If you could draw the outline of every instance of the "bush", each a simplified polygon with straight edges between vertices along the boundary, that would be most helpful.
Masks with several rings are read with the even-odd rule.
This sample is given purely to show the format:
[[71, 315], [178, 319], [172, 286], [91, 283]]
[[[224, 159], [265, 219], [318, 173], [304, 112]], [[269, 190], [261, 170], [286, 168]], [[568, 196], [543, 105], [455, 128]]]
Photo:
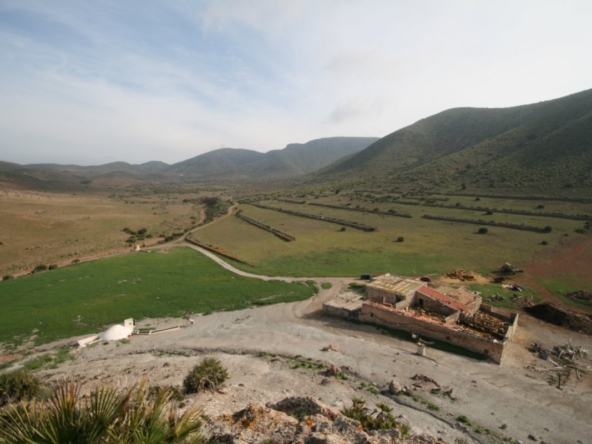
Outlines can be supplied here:
[[70, 263], [75, 264], [76, 264], [80, 262], [80, 259], [75, 259]]
[[227, 370], [217, 358], [204, 358], [199, 365], [196, 365], [185, 378], [183, 383], [185, 394], [196, 393], [205, 390], [214, 390], [221, 386], [229, 376]]
[[0, 415], [0, 442], [5, 443], [84, 443], [89, 444], [116, 443], [188, 443], [203, 443], [199, 431], [205, 418], [200, 408], [194, 408], [179, 414], [168, 390], [164, 389], [156, 394], [154, 398], [150, 398], [146, 386], [143, 382], [138, 390], [121, 393], [111, 388], [97, 388], [86, 398], [81, 398], [78, 386], [70, 384], [57, 388], [49, 400], [37, 404], [34, 408], [21, 404], [3, 411]]
[[21, 370], [1, 375], [0, 376], [0, 407], [1, 407], [9, 403], [15, 403], [24, 400], [29, 400], [34, 398], [40, 394], [42, 385], [40, 380], [36, 376], [24, 371]]
[[488, 232], [488, 228], [484, 227], [481, 227], [480, 229], [479, 227], [478, 234], [487, 234]]
[[47, 266], [43, 264], [39, 264], [34, 268], [33, 273], [36, 273], [41, 272], [47, 270]]
[[2, 280], [4, 281], [12, 279], [14, 279], [14, 276], [12, 275], [7, 275], [3, 276]]
[[404, 237], [401, 236], [397, 238], [397, 242], [404, 242]]
[[52, 264], [49, 266], [49, 270], [54, 270], [58, 268], [58, 265], [56, 264]]
[[548, 241], [543, 241], [542, 240], [541, 245], [547, 246], [545, 245], [548, 245]]
[[542, 230], [546, 233], [550, 233], [552, 231], [552, 227], [551, 226], [547, 226]]
[[366, 407], [366, 403], [363, 399], [354, 397], [352, 400], [352, 406], [344, 408], [341, 412], [344, 415], [355, 420], [359, 421], [365, 431], [396, 429], [400, 431], [402, 436], [408, 435], [409, 427], [405, 424], [399, 423], [392, 414], [392, 409], [386, 405], [382, 403], [377, 404], [378, 409], [376, 409], [372, 412]]

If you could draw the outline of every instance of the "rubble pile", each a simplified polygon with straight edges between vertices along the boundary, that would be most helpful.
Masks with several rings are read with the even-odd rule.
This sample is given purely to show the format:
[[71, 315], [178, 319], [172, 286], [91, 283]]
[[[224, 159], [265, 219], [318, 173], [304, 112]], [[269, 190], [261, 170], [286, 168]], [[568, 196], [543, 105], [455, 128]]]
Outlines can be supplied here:
[[578, 291], [568, 292], [564, 294], [568, 298], [577, 302], [584, 303], [588, 305], [592, 305], [592, 293], [585, 291], [582, 290]]
[[461, 323], [473, 329], [487, 334], [493, 337], [493, 338], [503, 340], [508, 329], [509, 323], [487, 313], [478, 310], [472, 317], [464, 317], [461, 319]]
[[588, 359], [588, 351], [579, 346], [574, 346], [570, 340], [566, 345], [554, 346], [550, 349], [543, 347], [535, 342], [529, 347], [529, 351], [537, 354], [539, 358], [552, 364], [551, 368], [538, 366], [533, 364], [528, 364], [525, 368], [541, 373], [554, 373], [556, 377], [550, 377], [549, 381], [553, 383], [557, 382], [557, 388], [562, 389], [574, 372], [578, 381], [581, 381], [582, 375], [589, 371], [590, 365], [584, 367], [581, 362]]
[[446, 316], [440, 314], [425, 310], [425, 309], [417, 307], [410, 307], [406, 310], [415, 316], [421, 317], [425, 317], [431, 319], [441, 322], [445, 322], [446, 320]]
[[[556, 364], [562, 364], [564, 365], [573, 363], [577, 359], [588, 358], [588, 351], [579, 346], [574, 346], [571, 341], [567, 344], [559, 346], [555, 346], [551, 349], [542, 348], [538, 343], [534, 343], [529, 347], [529, 351], [537, 353], [542, 360], [550, 360]], [[555, 362], [552, 357], [555, 357], [558, 362]]]
[[456, 279], [462, 281], [474, 281], [475, 277], [474, 273], [470, 272], [465, 272], [465, 271], [461, 269], [457, 269], [452, 272], [446, 274], [447, 277], [452, 279]]
[[217, 442], [239, 444], [267, 442], [282, 443], [323, 444], [445, 444], [443, 440], [427, 435], [417, 434], [403, 437], [399, 431], [395, 429], [365, 432], [358, 421], [351, 419], [310, 397], [289, 397], [275, 404], [265, 406], [252, 404], [235, 413], [222, 415], [209, 419], [205, 429], [206, 433]]

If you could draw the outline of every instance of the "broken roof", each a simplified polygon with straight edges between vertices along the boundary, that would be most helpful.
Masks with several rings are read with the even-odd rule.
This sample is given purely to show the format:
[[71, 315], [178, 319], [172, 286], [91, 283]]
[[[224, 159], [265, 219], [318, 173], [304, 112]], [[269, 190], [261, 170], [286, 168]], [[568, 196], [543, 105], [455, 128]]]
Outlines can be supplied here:
[[455, 299], [464, 304], [469, 304], [475, 301], [479, 297], [475, 293], [464, 288], [459, 288], [454, 290], [447, 293], [447, 295]]
[[457, 310], [464, 311], [470, 311], [470, 308], [466, 305], [451, 297], [443, 294], [427, 286], [423, 286], [417, 290], [417, 293], [438, 301], [448, 306]]
[[367, 284], [367, 288], [373, 288], [404, 296], [412, 292], [425, 285], [423, 282], [394, 275], [387, 274], [378, 277], [371, 283]]

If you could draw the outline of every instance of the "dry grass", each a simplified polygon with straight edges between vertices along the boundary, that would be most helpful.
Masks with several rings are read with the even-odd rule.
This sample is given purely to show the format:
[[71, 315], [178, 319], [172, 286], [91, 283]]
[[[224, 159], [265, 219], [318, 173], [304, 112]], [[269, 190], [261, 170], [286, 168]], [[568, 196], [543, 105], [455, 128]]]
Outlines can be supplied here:
[[[121, 231], [125, 226], [135, 230], [145, 227], [153, 236], [185, 229], [192, 225], [191, 215], [199, 219], [199, 208], [192, 204], [183, 202], [184, 196], [155, 195], [142, 196], [95, 194], [62, 194], [28, 191], [5, 190], [0, 192], [0, 225], [2, 229], [0, 236], [0, 276], [30, 271], [38, 264], [52, 264], [65, 265], [78, 258], [96, 257], [129, 249], [125, 242], [129, 235]], [[158, 239], [146, 240], [152, 243]]]

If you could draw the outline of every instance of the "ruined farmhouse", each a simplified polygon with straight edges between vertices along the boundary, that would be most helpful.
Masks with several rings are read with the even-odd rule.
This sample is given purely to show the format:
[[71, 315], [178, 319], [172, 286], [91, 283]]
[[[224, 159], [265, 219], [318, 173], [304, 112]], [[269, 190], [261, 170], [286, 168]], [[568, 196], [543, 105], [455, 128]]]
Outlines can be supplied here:
[[353, 294], [345, 294], [325, 304], [324, 311], [328, 314], [380, 325], [409, 332], [423, 338], [443, 341], [486, 356], [497, 363], [502, 365], [507, 345], [512, 338], [517, 327], [518, 313], [503, 314], [491, 306], [482, 303], [481, 297], [463, 288], [442, 292], [421, 281], [394, 275], [386, 274], [367, 284], [365, 297]]

